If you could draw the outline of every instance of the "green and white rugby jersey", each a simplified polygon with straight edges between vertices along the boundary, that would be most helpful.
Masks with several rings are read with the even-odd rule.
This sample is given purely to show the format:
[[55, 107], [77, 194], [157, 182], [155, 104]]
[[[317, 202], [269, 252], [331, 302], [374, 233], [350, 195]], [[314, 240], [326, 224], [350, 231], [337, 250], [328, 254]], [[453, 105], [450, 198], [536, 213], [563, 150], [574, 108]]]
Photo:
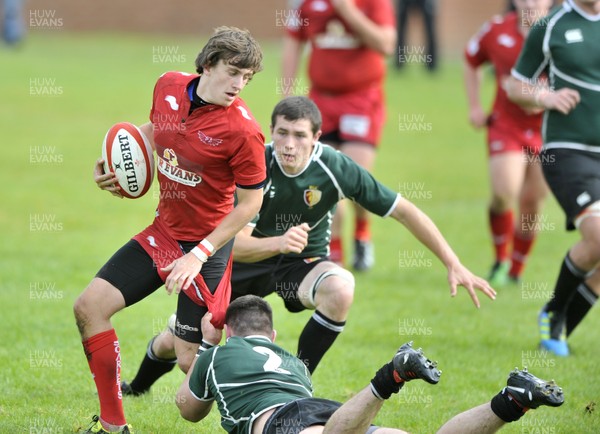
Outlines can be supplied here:
[[312, 397], [312, 386], [306, 366], [296, 357], [281, 348], [263, 336], [230, 337], [224, 346], [211, 348], [199, 356], [190, 379], [190, 389], [197, 399], [207, 401], [216, 400], [221, 416], [221, 425], [228, 433], [241, 434], [250, 434], [252, 425], [255, 419], [267, 410], [298, 399]]
[[551, 87], [555, 90], [567, 87], [577, 90], [580, 94], [581, 101], [576, 108], [566, 116], [554, 110], [547, 110], [544, 116], [543, 132], [545, 149], [559, 148], [576, 149], [600, 152], [600, 15], [592, 16], [584, 12], [571, 0], [565, 0], [563, 4], [555, 9], [546, 17], [537, 22], [532, 28], [512, 74], [515, 78], [525, 81], [534, 82], [544, 70], [548, 70]]
[[274, 146], [270, 143], [266, 145], [267, 181], [264, 191], [263, 203], [258, 216], [252, 221], [255, 226], [252, 236], [261, 237], [281, 236], [291, 227], [304, 223], [311, 227], [307, 246], [301, 254], [287, 254], [291, 257], [308, 257], [325, 256], [329, 254], [330, 230], [332, 218], [338, 202], [345, 198], [355, 201], [372, 213], [384, 217], [389, 215], [395, 207], [400, 195], [376, 181], [372, 175], [345, 155], [331, 147], [320, 143], [316, 144], [304, 170], [295, 175], [288, 175], [281, 168], [275, 156]]

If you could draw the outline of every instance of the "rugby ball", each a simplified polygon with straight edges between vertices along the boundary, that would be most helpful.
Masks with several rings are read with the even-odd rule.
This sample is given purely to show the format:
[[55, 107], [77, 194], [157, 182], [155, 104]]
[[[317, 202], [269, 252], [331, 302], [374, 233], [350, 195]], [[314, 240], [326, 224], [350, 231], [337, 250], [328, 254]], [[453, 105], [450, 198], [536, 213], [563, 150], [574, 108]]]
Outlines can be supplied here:
[[113, 125], [107, 132], [103, 142], [102, 151], [102, 157], [104, 161], [104, 173], [113, 172], [117, 178], [117, 182], [122, 195], [127, 198], [134, 199], [141, 197], [150, 189], [154, 176], [154, 159], [151, 145], [149, 141], [137, 126], [127, 122], [123, 122]]

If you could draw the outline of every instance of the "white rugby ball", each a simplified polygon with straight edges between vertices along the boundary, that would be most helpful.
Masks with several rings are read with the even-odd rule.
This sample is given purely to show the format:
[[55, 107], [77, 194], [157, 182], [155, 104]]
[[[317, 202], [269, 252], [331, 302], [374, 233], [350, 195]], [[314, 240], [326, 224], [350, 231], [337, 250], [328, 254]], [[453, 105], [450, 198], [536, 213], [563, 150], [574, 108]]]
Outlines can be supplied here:
[[141, 197], [150, 189], [154, 176], [154, 159], [151, 145], [149, 141], [137, 126], [127, 122], [122, 122], [114, 125], [109, 129], [104, 139], [102, 150], [102, 157], [104, 161], [104, 169], [106, 173], [113, 172], [117, 178], [117, 182], [121, 193], [124, 197], [133, 199]]

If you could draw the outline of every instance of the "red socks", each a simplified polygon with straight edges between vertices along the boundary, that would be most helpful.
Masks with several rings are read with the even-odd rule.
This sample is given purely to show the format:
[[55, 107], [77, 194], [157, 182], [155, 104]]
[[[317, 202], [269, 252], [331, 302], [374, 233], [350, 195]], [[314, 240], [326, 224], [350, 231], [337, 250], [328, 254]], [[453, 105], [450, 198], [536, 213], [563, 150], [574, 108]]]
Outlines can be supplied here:
[[343, 251], [342, 242], [340, 238], [332, 238], [330, 242], [330, 255], [329, 257], [332, 262], [339, 264], [343, 264]]
[[126, 425], [126, 420], [124, 414], [122, 403], [121, 386], [121, 359], [119, 343], [114, 329], [96, 334], [83, 342], [84, 351], [87, 357], [89, 366], [96, 384], [100, 403], [100, 416], [101, 420], [112, 425], [121, 426]]
[[354, 239], [362, 241], [369, 241], [371, 237], [369, 219], [356, 219], [355, 224], [355, 232]]
[[519, 277], [523, 270], [527, 257], [533, 246], [535, 239], [535, 233], [528, 234], [528, 238], [524, 238], [522, 233], [515, 232], [513, 242], [512, 264], [509, 273], [510, 277]]
[[496, 261], [503, 262], [507, 260], [509, 256], [508, 252], [508, 248], [514, 229], [513, 214], [511, 210], [500, 214], [495, 214], [490, 210], [489, 215], [490, 226], [495, 250]]
[[508, 251], [511, 240], [513, 245], [511, 258], [512, 262], [509, 274], [512, 277], [518, 278], [522, 272], [528, 255], [532, 249], [535, 239], [535, 232], [531, 231], [524, 234], [514, 227], [513, 214], [511, 210], [500, 214], [495, 214], [490, 211], [489, 214], [490, 226], [493, 238], [496, 257], [496, 261], [501, 262], [507, 261], [509, 257]]

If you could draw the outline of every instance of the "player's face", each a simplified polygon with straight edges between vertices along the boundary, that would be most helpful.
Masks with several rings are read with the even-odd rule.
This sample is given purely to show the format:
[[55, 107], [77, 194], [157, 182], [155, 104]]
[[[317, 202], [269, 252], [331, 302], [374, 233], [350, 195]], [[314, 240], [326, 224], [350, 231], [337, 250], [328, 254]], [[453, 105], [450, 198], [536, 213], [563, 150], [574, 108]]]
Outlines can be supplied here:
[[275, 125], [271, 126], [271, 133], [277, 159], [284, 171], [288, 174], [293, 175], [302, 171], [305, 167], [316, 143], [321, 133], [319, 130], [315, 135], [312, 131], [311, 122], [307, 119], [301, 119], [293, 121], [286, 120], [283, 116], [277, 116]]
[[222, 59], [217, 64], [211, 67], [204, 67], [197, 93], [203, 99], [208, 102], [227, 107], [232, 104], [242, 90], [253, 76], [253, 71], [250, 69], [239, 68], [226, 63]]
[[527, 26], [531, 26], [539, 19], [546, 16], [552, 4], [552, 0], [513, 0], [522, 24]]

